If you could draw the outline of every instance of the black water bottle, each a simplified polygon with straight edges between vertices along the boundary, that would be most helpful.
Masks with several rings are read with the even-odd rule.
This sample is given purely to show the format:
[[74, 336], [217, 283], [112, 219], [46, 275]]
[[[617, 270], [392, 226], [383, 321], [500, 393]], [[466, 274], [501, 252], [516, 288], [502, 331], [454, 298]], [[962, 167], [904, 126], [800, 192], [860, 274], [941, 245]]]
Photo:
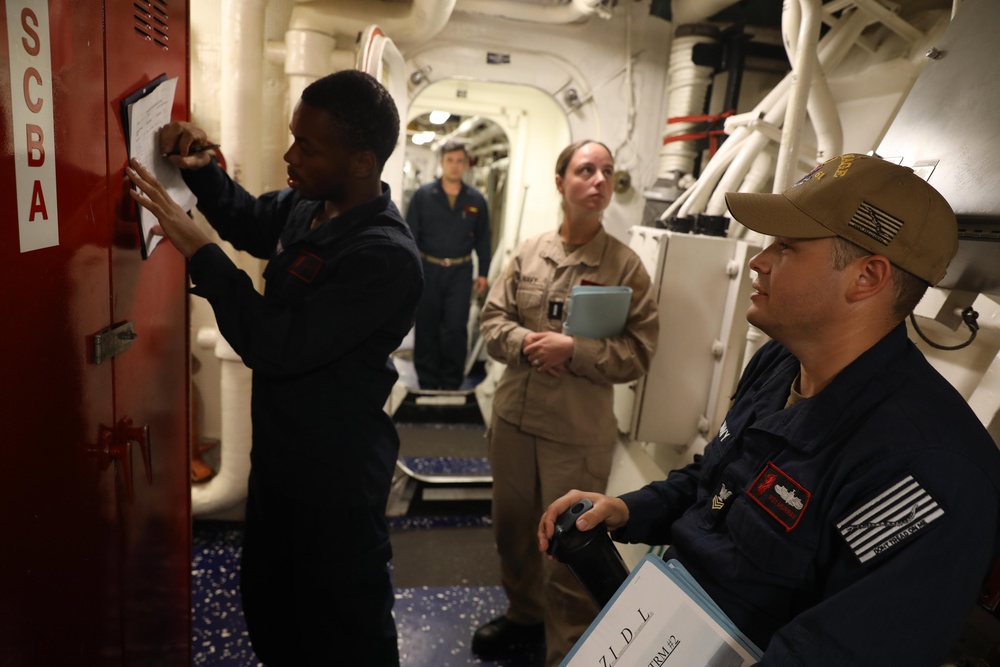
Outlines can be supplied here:
[[599, 608], [603, 608], [612, 598], [629, 573], [621, 556], [611, 540], [604, 521], [587, 531], [580, 531], [575, 525], [578, 518], [594, 507], [590, 499], [581, 499], [557, 518], [547, 552], [568, 567]]

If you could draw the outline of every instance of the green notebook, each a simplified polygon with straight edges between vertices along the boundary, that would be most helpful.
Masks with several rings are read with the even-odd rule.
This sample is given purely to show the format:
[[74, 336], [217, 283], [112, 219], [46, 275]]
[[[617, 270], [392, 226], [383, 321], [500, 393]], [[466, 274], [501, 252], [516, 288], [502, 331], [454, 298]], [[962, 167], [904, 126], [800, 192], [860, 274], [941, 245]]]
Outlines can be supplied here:
[[600, 339], [619, 335], [624, 329], [631, 300], [632, 288], [624, 286], [577, 286], [572, 288], [567, 317], [563, 324], [563, 334]]

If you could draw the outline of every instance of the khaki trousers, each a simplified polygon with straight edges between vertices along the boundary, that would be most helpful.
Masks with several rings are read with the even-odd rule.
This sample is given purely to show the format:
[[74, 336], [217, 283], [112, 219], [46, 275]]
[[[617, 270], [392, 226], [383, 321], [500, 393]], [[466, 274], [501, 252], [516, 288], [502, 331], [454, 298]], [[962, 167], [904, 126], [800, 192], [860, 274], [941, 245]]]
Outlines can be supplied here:
[[537, 529], [542, 512], [549, 504], [572, 489], [600, 492], [606, 491], [614, 443], [602, 443], [591, 446], [570, 445], [526, 434], [516, 426], [494, 415], [490, 429], [489, 452], [493, 481], [492, 515], [496, 542], [501, 562], [501, 582], [510, 603], [506, 615], [514, 623], [530, 624], [545, 623], [546, 667], [557, 667], [599, 611], [565, 564], [550, 560], [538, 550]]

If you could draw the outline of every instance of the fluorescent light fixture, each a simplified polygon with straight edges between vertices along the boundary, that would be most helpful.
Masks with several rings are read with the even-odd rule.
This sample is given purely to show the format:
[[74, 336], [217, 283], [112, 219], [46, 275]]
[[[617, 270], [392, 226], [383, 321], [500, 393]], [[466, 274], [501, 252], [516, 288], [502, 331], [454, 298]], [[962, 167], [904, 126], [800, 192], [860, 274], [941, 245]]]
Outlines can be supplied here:
[[446, 111], [435, 110], [429, 113], [429, 122], [433, 124], [438, 125], [442, 124], [450, 118], [451, 114]]
[[416, 145], [422, 145], [433, 141], [436, 136], [434, 132], [428, 131], [415, 133], [412, 137], [412, 142]]

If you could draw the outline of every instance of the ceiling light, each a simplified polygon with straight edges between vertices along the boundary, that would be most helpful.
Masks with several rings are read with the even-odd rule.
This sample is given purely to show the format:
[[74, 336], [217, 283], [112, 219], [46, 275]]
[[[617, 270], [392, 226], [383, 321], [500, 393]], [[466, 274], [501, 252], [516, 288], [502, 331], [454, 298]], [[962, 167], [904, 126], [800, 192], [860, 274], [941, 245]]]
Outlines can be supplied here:
[[416, 145], [422, 145], [433, 141], [436, 135], [433, 131], [429, 131], [415, 133], [412, 137], [412, 142]]
[[429, 122], [433, 124], [438, 125], [442, 124], [450, 118], [451, 114], [446, 111], [435, 110], [429, 113]]

